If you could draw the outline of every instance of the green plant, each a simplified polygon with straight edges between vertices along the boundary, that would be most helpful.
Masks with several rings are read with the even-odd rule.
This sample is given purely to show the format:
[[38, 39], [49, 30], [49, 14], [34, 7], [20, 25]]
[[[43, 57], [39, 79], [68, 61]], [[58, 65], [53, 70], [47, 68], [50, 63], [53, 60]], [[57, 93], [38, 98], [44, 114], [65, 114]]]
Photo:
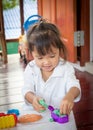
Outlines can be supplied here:
[[2, 0], [3, 8], [5, 10], [13, 8], [18, 5], [19, 5], [19, 0]]

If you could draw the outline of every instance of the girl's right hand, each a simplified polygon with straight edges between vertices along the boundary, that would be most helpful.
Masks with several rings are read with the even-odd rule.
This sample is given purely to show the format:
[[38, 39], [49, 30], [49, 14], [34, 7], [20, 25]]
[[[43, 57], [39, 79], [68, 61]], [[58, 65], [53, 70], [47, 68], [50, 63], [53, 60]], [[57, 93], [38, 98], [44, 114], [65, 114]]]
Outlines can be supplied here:
[[43, 99], [37, 96], [34, 96], [32, 104], [35, 110], [39, 112], [40, 112], [45, 110], [45, 106], [44, 108], [43, 106], [39, 104], [39, 100]]

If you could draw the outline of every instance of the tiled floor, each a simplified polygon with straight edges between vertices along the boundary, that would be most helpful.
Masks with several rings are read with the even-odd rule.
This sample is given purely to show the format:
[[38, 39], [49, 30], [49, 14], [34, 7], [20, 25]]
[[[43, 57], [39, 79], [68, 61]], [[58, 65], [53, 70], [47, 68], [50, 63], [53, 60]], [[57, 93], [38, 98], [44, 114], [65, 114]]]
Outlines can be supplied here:
[[18, 108], [20, 109], [22, 105], [23, 101], [21, 93], [21, 89], [23, 85], [23, 74], [24, 68], [20, 62], [19, 59], [19, 55], [9, 55], [8, 60], [8, 64], [6, 66], [1, 64], [0, 65], [0, 112], [3, 111], [5, 111], [11, 108]]
[[[20, 62], [19, 57], [19, 55], [9, 55], [8, 59], [8, 63], [7, 66], [5, 66], [0, 63], [0, 112], [7, 111], [9, 109], [14, 108], [21, 109], [23, 103], [23, 99], [21, 93], [21, 89], [23, 85], [23, 79], [24, 65]], [[76, 68], [76, 74], [78, 79], [79, 77], [82, 91], [82, 96], [81, 101], [75, 104], [74, 111], [76, 122], [78, 129], [79, 130], [93, 130], [93, 75], [86, 72], [80, 71], [79, 72]]]

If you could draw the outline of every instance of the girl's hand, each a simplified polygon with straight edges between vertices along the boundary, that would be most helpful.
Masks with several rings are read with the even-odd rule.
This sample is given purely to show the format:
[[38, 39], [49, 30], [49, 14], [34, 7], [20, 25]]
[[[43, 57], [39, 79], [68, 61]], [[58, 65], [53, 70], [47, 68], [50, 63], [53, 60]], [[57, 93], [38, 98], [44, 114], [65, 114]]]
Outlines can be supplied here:
[[32, 104], [35, 110], [39, 112], [40, 112], [45, 110], [45, 106], [44, 108], [43, 106], [39, 104], [39, 100], [41, 100], [41, 98], [37, 96], [34, 96]]
[[68, 116], [73, 108], [74, 104], [74, 99], [80, 94], [80, 90], [76, 87], [72, 87], [66, 95], [61, 102], [60, 107], [60, 113], [63, 114], [68, 114]]
[[61, 102], [60, 107], [60, 112], [61, 114], [65, 114], [69, 115], [71, 111], [73, 108], [74, 104], [74, 100], [72, 95], [66, 95]]

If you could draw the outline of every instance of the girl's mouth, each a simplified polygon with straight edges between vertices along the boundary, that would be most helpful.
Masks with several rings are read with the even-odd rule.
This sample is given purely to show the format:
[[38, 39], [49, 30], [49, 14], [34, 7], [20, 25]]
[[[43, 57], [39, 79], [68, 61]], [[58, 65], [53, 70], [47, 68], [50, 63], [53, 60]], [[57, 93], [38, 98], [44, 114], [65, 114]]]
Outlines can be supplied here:
[[48, 71], [52, 69], [52, 66], [43, 66], [44, 71], [45, 70], [49, 70]]

